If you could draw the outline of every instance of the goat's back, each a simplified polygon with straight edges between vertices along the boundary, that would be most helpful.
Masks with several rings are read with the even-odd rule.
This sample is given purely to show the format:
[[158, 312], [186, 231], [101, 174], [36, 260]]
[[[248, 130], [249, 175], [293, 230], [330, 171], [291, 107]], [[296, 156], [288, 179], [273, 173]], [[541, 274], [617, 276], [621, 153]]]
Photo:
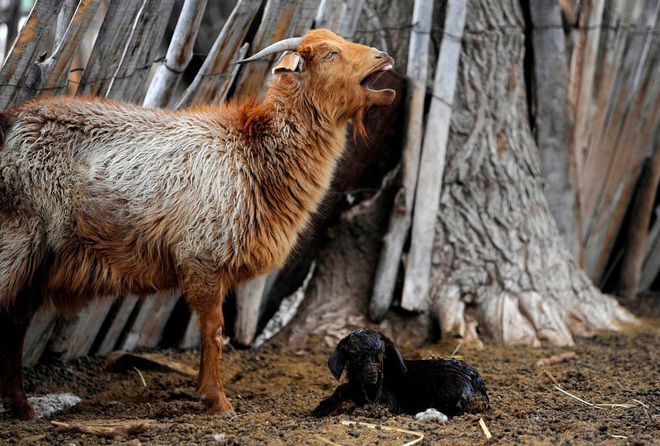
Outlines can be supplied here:
[[[229, 160], [231, 144], [218, 117], [147, 109], [133, 105], [98, 99], [54, 98], [29, 102], [0, 115], [4, 140], [0, 150], [0, 219], [3, 229], [0, 239], [0, 270], [6, 278], [1, 284], [0, 302], [11, 299], [37, 274], [42, 274], [48, 295], [71, 295], [68, 300], [125, 292], [146, 293], [177, 286], [173, 268], [181, 257], [196, 254], [222, 262], [222, 247], [228, 245], [231, 211], [228, 203], [239, 201], [233, 162]], [[38, 271], [46, 257], [50, 263], [47, 271]], [[17, 265], [9, 267], [19, 253]]]
[[394, 394], [399, 410], [406, 413], [414, 414], [430, 408], [434, 408], [450, 416], [466, 412], [476, 412], [489, 407], [489, 400], [481, 375], [473, 368], [463, 361], [455, 359], [430, 359], [426, 360], [403, 360], [407, 368], [406, 374], [393, 377], [385, 371], [385, 389]]

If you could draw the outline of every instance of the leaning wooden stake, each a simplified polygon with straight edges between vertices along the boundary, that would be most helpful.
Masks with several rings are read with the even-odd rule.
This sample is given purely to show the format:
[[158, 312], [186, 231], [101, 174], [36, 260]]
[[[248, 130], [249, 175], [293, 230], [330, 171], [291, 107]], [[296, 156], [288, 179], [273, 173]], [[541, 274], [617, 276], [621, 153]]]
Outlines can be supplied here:
[[72, 60], [85, 31], [90, 24], [101, 2], [90, 0], [82, 0], [78, 5], [72, 17], [67, 24], [68, 17], [65, 13], [57, 30], [56, 48], [50, 57], [33, 65], [24, 79], [24, 83], [16, 97], [16, 103], [24, 102], [41, 93], [56, 94], [58, 90], [63, 90], [66, 86], [67, 79]]
[[384, 243], [376, 273], [369, 311], [369, 317], [376, 322], [382, 320], [391, 305], [401, 256], [410, 225], [416, 187], [422, 139], [426, 85], [428, 69], [429, 38], [433, 13], [433, 2], [429, 0], [415, 0], [413, 12], [414, 27], [411, 33], [408, 57], [408, 74], [410, 89], [408, 100], [406, 141], [402, 158], [403, 177], [401, 189], [397, 192], [388, 231], [384, 238]]
[[656, 193], [660, 180], [660, 147], [656, 147], [653, 156], [648, 161], [641, 176], [639, 191], [634, 200], [631, 222], [628, 233], [628, 241], [622, 267], [620, 280], [621, 286], [621, 295], [630, 301], [635, 300], [640, 287], [640, 281], [642, 274], [642, 268], [649, 231], [649, 225], [653, 211]]
[[14, 43], [0, 71], [0, 110], [4, 110], [14, 103], [14, 99], [24, 79], [32, 65], [40, 56], [52, 27], [56, 20], [64, 0], [41, 0], [35, 3], [26, 22]]
[[184, 5], [167, 52], [165, 60], [156, 72], [145, 97], [144, 106], [149, 107], [167, 107], [183, 73], [193, 56], [193, 48], [207, 2], [207, 0], [186, 0]]
[[569, 78], [566, 51], [566, 45], [559, 0], [530, 0], [530, 12], [532, 24], [532, 41], [534, 52], [534, 76], [536, 116], [536, 139], [545, 175], [547, 201], [553, 216], [570, 252], [575, 260], [579, 260], [581, 247], [579, 229], [581, 227], [577, 183], [577, 163], [575, 149], [572, 139], [574, 132], [574, 119], [568, 98], [568, 86]]
[[239, 0], [215, 41], [213, 46], [192, 83], [185, 92], [175, 108], [181, 108], [192, 104], [213, 102], [218, 103], [225, 101], [227, 93], [237, 74], [239, 66], [234, 62], [245, 56], [248, 46], [243, 43], [262, 3], [262, 0]]
[[645, 250], [645, 255], [643, 263], [639, 289], [642, 291], [648, 290], [660, 273], [660, 219], [656, 219], [655, 223], [649, 232]]
[[467, 0], [450, 0], [447, 5], [447, 10], [444, 28], [444, 35], [439, 54], [435, 77], [433, 95], [428, 115], [415, 198], [415, 209], [412, 223], [411, 246], [407, 262], [401, 306], [405, 309], [413, 311], [422, 311], [428, 309], [427, 299], [435, 232], [436, 217], [442, 184], [447, 146], [458, 67], [461, 51], [461, 45], [467, 10]]

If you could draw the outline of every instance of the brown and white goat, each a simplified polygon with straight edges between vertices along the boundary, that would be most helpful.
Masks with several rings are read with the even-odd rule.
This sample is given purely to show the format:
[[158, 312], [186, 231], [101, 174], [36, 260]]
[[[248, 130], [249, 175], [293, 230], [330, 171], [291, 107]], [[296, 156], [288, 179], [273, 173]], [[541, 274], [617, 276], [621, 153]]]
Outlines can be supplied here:
[[224, 328], [222, 305], [225, 293], [239, 282], [282, 265], [329, 185], [335, 164], [344, 150], [347, 123], [352, 119], [358, 132], [364, 132], [362, 120], [369, 107], [391, 105], [395, 92], [369, 88], [377, 76], [392, 68], [393, 60], [380, 50], [347, 41], [327, 30], [312, 30], [301, 38], [288, 40], [256, 55], [288, 49], [275, 68], [264, 100], [217, 106], [200, 106], [181, 111], [152, 109], [98, 98], [40, 98], [0, 113], [0, 393], [20, 420], [36, 416], [24, 392], [21, 363], [23, 340], [33, 313], [48, 301], [60, 312], [71, 312], [98, 297], [132, 293], [143, 295], [160, 290], [179, 288], [199, 318], [202, 343], [198, 389], [211, 413], [230, 413], [234, 410], [223, 390], [219, 362], [223, 342], [217, 333]]

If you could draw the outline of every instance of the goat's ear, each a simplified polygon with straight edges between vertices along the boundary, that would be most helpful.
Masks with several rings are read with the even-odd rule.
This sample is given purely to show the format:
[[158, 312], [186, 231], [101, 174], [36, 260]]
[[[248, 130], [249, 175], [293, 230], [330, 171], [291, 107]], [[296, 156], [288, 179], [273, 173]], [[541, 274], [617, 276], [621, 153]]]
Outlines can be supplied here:
[[299, 53], [287, 51], [282, 55], [277, 63], [272, 70], [272, 74], [278, 74], [284, 72], [298, 72], [302, 71], [303, 62]]
[[346, 338], [342, 339], [328, 360], [328, 366], [334, 377], [339, 380], [349, 358], [348, 350], [347, 349], [348, 337], [344, 337]]
[[405, 363], [401, 354], [389, 338], [384, 337], [383, 341], [385, 344], [385, 361], [388, 363], [389, 367], [395, 367], [399, 369], [404, 374], [407, 370]]

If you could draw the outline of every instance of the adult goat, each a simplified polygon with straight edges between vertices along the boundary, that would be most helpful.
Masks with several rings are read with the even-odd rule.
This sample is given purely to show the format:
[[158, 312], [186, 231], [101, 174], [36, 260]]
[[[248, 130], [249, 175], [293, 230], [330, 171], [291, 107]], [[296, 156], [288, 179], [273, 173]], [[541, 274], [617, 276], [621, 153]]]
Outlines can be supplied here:
[[60, 312], [69, 313], [98, 297], [130, 293], [144, 295], [161, 290], [179, 288], [199, 318], [202, 343], [198, 388], [210, 413], [232, 414], [233, 408], [223, 390], [219, 361], [223, 344], [218, 332], [224, 328], [222, 305], [225, 293], [236, 284], [282, 265], [328, 187], [336, 163], [344, 149], [347, 123], [352, 120], [357, 131], [364, 133], [363, 118], [369, 107], [391, 105], [395, 91], [370, 89], [373, 81], [394, 64], [386, 52], [347, 41], [327, 30], [312, 30], [303, 37], [279, 42], [243, 62], [286, 50], [275, 68], [263, 102], [254, 100], [217, 106], [203, 105], [180, 111], [153, 109], [92, 97], [37, 99], [0, 113], [0, 393], [20, 420], [36, 416], [24, 392], [21, 363], [23, 340], [33, 313], [48, 301]]

